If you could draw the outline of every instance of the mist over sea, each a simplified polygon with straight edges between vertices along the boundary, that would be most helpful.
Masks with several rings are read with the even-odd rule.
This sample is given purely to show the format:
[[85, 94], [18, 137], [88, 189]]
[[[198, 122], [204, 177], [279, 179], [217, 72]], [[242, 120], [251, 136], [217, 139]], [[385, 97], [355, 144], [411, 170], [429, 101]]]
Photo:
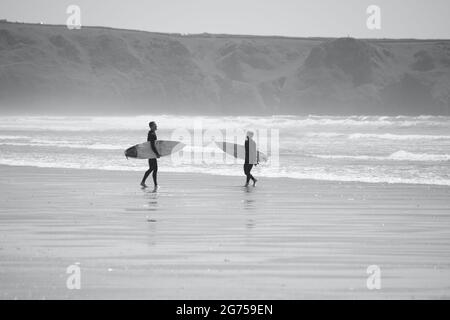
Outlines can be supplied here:
[[[171, 140], [175, 130], [183, 130], [192, 134], [192, 141], [183, 150], [184, 156], [190, 159], [201, 159], [204, 154], [223, 154], [220, 150], [208, 141], [194, 141], [194, 130], [200, 123], [203, 133], [209, 130], [252, 130], [256, 132], [264, 132], [273, 129], [279, 131], [279, 164], [271, 162], [257, 166], [254, 172], [256, 176], [341, 181], [353, 181], [379, 183], [402, 183], [450, 185], [450, 117], [440, 116], [422, 116], [418, 117], [404, 116], [393, 117], [379, 116], [353, 116], [349, 117], [329, 116], [213, 117], [191, 116], [150, 115], [129, 117], [0, 117], [0, 164], [14, 166], [136, 171], [144, 171], [147, 167], [147, 160], [125, 159], [123, 152], [127, 147], [146, 141], [149, 120], [158, 122], [158, 140]], [[208, 163], [204, 161], [185, 161], [181, 163], [172, 161], [170, 157], [159, 159], [159, 171], [164, 172], [194, 172], [221, 175], [242, 175], [242, 162], [230, 161], [219, 163]]]

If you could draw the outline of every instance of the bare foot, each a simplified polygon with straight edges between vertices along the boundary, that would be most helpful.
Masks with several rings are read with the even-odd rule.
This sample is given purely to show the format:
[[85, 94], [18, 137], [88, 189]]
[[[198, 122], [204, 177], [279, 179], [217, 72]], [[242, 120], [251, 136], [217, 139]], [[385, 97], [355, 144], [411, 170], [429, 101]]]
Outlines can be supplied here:
[[256, 182], [259, 180], [255, 179], [254, 178], [253, 183], [254, 188], [256, 186]]
[[140, 182], [142, 183], [140, 184], [142, 188], [147, 188], [147, 186], [144, 182]]

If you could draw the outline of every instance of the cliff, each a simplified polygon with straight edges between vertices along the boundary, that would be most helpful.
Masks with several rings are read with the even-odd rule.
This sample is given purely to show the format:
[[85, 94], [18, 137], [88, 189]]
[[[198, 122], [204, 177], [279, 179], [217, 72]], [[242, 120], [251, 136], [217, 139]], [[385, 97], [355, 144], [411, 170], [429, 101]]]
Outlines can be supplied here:
[[69, 30], [64, 26], [54, 26], [1, 22], [0, 27], [0, 113], [118, 114], [169, 113], [200, 114], [321, 114], [335, 115], [354, 114], [406, 115], [427, 114], [448, 114], [450, 101], [450, 40], [360, 40], [349, 38], [337, 39], [218, 35], [203, 34], [199, 35], [167, 34], [84, 26], [81, 30]]

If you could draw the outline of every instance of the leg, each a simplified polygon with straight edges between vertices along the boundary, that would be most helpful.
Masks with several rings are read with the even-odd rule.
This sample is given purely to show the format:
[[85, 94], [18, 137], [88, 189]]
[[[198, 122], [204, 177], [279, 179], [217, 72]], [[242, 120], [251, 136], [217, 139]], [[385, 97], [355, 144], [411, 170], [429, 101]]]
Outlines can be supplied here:
[[145, 173], [143, 178], [141, 182], [141, 186], [145, 187], [146, 186], [145, 184], [146, 180], [150, 174], [153, 170], [151, 162], [152, 159], [150, 159], [148, 160], [149, 168]]
[[253, 175], [251, 173], [252, 167], [253, 169], [253, 164], [249, 165], [249, 168], [248, 173], [250, 178], [253, 182], [253, 186], [255, 186], [257, 181], [257, 179], [253, 177]]
[[249, 164], [248, 167], [248, 182], [251, 178], [251, 180], [255, 181], [255, 178], [252, 176], [251, 171], [253, 167], [253, 164]]
[[158, 169], [157, 160], [155, 159], [150, 159], [153, 160], [151, 166], [153, 174], [152, 175], [155, 188], [156, 187], [158, 186], [157, 179], [157, 175]]
[[250, 179], [250, 175], [249, 166], [251, 165], [247, 164], [244, 164], [244, 172], [246, 176], [246, 185], [244, 186], [248, 186]]

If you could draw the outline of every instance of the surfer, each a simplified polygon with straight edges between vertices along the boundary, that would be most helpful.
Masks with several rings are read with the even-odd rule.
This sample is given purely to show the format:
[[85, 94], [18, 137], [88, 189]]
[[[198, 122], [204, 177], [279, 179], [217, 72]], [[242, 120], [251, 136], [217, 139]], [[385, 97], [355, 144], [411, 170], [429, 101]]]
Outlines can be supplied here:
[[254, 163], [255, 165], [259, 164], [257, 154], [256, 144], [254, 140], [252, 139], [254, 134], [253, 132], [249, 131], [248, 131], [246, 136], [245, 147], [245, 155], [244, 172], [246, 176], [246, 182], [245, 187], [249, 187], [248, 186], [251, 179], [253, 182], [253, 186], [255, 186], [258, 180], [254, 178], [250, 171], [252, 170]]
[[[145, 188], [148, 186], [145, 183], [151, 172], [152, 174], [154, 185], [154, 191], [156, 191], [159, 187], [157, 183], [157, 172], [158, 170], [157, 159], [148, 159], [149, 168], [145, 173], [143, 178], [141, 182], [141, 186]], [[150, 142], [151, 147], [152, 151], [156, 154], [157, 158], [160, 158], [160, 155], [157, 150], [155, 144], [155, 142], [157, 139], [156, 133], [157, 127], [156, 123], [153, 121], [149, 123], [150, 131], [148, 132], [147, 141]]]

